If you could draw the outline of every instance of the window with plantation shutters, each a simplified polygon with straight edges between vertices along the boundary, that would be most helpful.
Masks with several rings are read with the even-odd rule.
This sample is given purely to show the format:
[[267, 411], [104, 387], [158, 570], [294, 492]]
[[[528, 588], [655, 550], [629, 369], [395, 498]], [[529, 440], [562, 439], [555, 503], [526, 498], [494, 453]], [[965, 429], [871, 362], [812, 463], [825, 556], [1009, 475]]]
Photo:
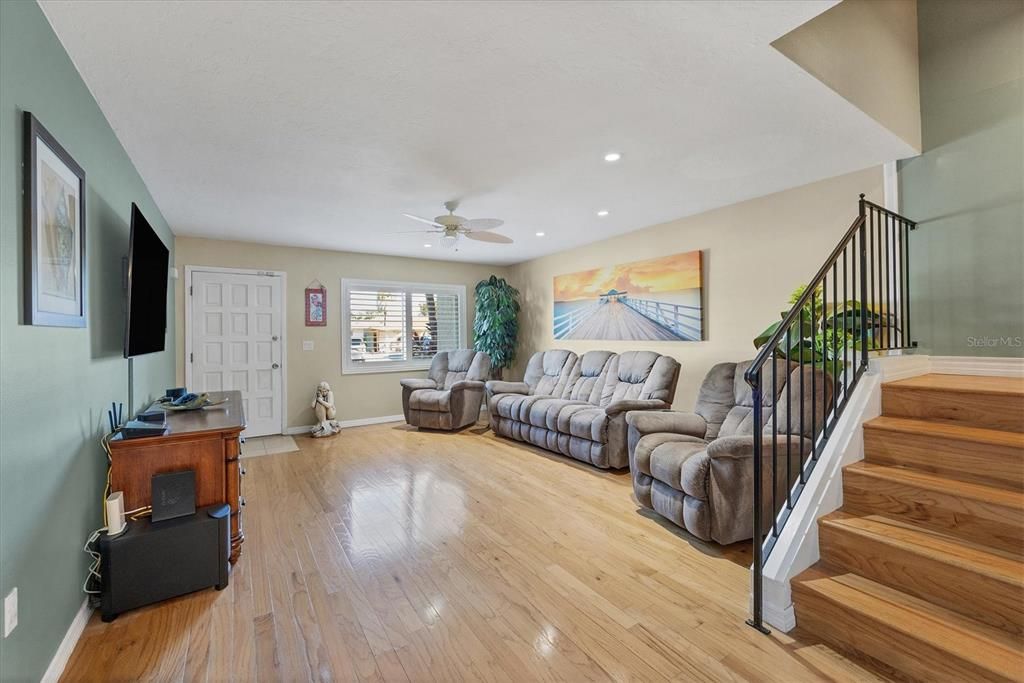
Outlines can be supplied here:
[[342, 279], [342, 367], [345, 374], [396, 371], [427, 368], [436, 353], [465, 347], [465, 287], [460, 285], [446, 285]]

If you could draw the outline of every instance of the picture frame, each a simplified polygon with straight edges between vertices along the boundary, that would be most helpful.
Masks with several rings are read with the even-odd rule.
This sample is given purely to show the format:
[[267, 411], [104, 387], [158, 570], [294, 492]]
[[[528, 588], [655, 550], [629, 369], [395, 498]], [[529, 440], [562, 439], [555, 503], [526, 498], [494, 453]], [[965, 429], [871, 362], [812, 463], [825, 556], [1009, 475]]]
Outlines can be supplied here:
[[44, 126], [29, 112], [24, 112], [24, 264], [24, 325], [85, 328], [88, 306], [86, 228], [86, 176], [83, 169]]
[[327, 294], [326, 287], [321, 286], [319, 287], [309, 287], [305, 289], [305, 325], [308, 327], [322, 327], [327, 325]]

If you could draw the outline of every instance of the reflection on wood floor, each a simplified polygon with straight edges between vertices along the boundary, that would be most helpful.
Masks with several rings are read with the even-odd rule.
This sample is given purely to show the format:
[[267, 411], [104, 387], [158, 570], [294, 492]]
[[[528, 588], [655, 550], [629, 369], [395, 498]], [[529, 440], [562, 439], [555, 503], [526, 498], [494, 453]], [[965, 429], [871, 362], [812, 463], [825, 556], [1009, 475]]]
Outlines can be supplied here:
[[767, 638], [744, 625], [748, 603], [748, 544], [723, 549], [699, 542], [672, 526], [637, 511], [627, 473], [602, 472], [490, 434], [480, 426], [455, 434], [417, 432], [399, 424], [348, 429], [331, 439], [295, 438], [301, 451], [246, 460], [243, 554], [225, 591], [208, 590], [129, 613], [106, 625], [94, 614], [65, 671], [64, 680], [248, 681], [252, 680], [503, 681], [554, 680], [747, 680], [756, 681], [877, 680], [877, 675], [811, 639], [775, 633]]

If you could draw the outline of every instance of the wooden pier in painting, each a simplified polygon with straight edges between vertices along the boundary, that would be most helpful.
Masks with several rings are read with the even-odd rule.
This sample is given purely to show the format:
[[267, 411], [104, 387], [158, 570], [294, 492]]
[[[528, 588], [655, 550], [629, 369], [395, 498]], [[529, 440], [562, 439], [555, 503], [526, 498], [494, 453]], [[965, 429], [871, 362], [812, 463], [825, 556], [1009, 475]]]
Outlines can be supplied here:
[[698, 308], [641, 300], [635, 300], [624, 297], [613, 297], [583, 309], [578, 309], [555, 321], [555, 339], [646, 340], [665, 341], [700, 340], [700, 314]]

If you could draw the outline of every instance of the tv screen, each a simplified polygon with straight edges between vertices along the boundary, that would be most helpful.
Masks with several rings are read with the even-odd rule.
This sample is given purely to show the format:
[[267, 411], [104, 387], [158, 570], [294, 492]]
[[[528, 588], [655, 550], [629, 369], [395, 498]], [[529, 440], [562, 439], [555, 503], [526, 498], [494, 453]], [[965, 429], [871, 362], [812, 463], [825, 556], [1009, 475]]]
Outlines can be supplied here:
[[169, 269], [169, 251], [135, 204], [132, 207], [128, 267], [127, 309], [124, 346], [125, 358], [164, 350], [167, 316], [167, 296]]

